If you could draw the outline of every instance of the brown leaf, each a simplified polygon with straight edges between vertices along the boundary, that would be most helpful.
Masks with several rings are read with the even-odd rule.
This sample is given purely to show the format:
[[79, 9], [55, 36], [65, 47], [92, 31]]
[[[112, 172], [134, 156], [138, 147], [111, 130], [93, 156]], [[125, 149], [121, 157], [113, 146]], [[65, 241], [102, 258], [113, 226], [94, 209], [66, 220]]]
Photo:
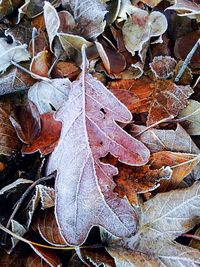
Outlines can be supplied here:
[[[122, 162], [132, 165], [140, 166], [146, 163], [149, 157], [149, 152], [143, 144], [133, 139], [121, 128], [114, 122], [117, 121], [126, 123], [130, 121], [132, 117], [127, 108], [108, 90], [98, 81], [86, 72], [86, 62], [85, 51], [83, 47], [83, 71], [80, 79], [72, 83], [73, 88], [69, 93], [69, 99], [56, 114], [56, 119], [62, 121], [63, 124], [60, 139], [58, 145], [51, 155], [47, 167], [47, 174], [57, 170], [56, 185], [55, 189], [56, 193], [56, 214], [61, 233], [66, 241], [70, 244], [74, 244], [78, 245], [84, 242], [90, 230], [93, 225], [100, 225], [119, 237], [134, 232], [136, 225], [136, 220], [134, 212], [126, 199], [119, 199], [113, 192], [114, 183], [111, 178], [118, 171], [112, 165], [101, 163], [100, 158], [106, 156], [109, 152]], [[63, 207], [68, 203], [68, 209], [63, 213]]]
[[41, 131], [38, 137], [33, 139], [31, 143], [30, 142], [28, 146], [24, 146], [22, 149], [22, 153], [27, 154], [33, 153], [37, 151], [39, 151], [43, 156], [48, 154], [52, 152], [57, 144], [58, 140], [59, 140], [62, 123], [54, 119], [54, 114], [53, 112], [49, 113], [41, 114]]
[[108, 87], [111, 91], [122, 103], [126, 105], [126, 106], [131, 112], [136, 113], [146, 112], [149, 109], [152, 97], [152, 94], [154, 90], [154, 86], [151, 79], [146, 76], [142, 76], [140, 79], [136, 80], [122, 80], [112, 81], [108, 83]]
[[47, 77], [48, 79], [48, 73], [51, 65], [50, 64], [52, 55], [46, 50], [40, 52], [35, 56], [33, 57], [31, 62], [30, 69], [33, 73], [43, 77]]
[[10, 120], [18, 136], [18, 137], [23, 143], [30, 144], [36, 139], [37, 139], [41, 131], [41, 128], [40, 115], [36, 106], [30, 101], [29, 101], [24, 105], [18, 106], [10, 117]]
[[189, 86], [179, 86], [173, 83], [172, 81], [168, 80], [158, 80], [155, 84], [155, 89], [150, 107], [148, 116], [147, 121], [147, 126], [151, 125], [161, 120], [162, 119], [167, 118], [172, 115], [174, 116], [174, 117], [178, 115], [181, 110], [187, 105], [187, 100], [188, 98], [193, 92], [192, 88], [188, 85]]
[[79, 66], [78, 68], [74, 63], [75, 62], [70, 61], [66, 62], [67, 61], [59, 61], [53, 69], [52, 73], [52, 77], [55, 78], [68, 78], [72, 81], [76, 79], [80, 72]]
[[153, 168], [159, 169], [163, 166], [170, 166], [173, 172], [170, 180], [165, 180], [161, 181], [161, 185], [158, 189], [159, 192], [163, 192], [171, 190], [177, 188], [178, 186], [185, 177], [196, 167], [200, 160], [199, 155], [190, 154], [182, 153], [177, 153], [169, 151], [162, 151], [152, 154], [152, 155], [150, 159], [152, 169]]
[[[155, 128], [148, 129], [144, 126], [141, 126], [132, 124], [131, 127], [130, 133], [134, 136], [138, 135], [137, 138], [139, 140], [146, 145], [151, 152], [152, 153], [164, 150], [170, 150], [168, 151], [187, 153], [199, 154], [200, 152], [199, 148], [194, 143], [189, 135], [180, 124], [178, 124], [176, 129], [175, 130], [153, 129]], [[138, 133], [143, 132], [140, 134]]]
[[54, 212], [54, 209], [50, 208], [52, 209], [47, 209], [41, 213], [39, 218], [38, 225], [38, 229], [40, 233], [40, 234], [44, 240], [54, 246], [58, 245], [61, 246], [61, 245], [66, 246], [66, 243], [62, 237], [59, 230], [56, 220]]
[[164, 168], [165, 167], [160, 167], [160, 169], [152, 170], [151, 170], [149, 165], [145, 165], [140, 167], [131, 167], [121, 163], [119, 163], [115, 166], [118, 168], [119, 172], [115, 179], [115, 181], [117, 185], [115, 189], [115, 190], [119, 195], [121, 197], [127, 196], [128, 199], [130, 203], [134, 205], [138, 205], [137, 196], [137, 194], [144, 193], [154, 190], [160, 185], [159, 182], [164, 179], [168, 180], [170, 179], [172, 174], [172, 170], [168, 167]]
[[13, 1], [2, 0], [0, 4], [0, 20], [6, 16], [11, 14], [16, 8], [20, 6], [23, 2], [22, 0], [13, 0], [15, 1], [11, 0]]
[[159, 57], [154, 57], [153, 61], [154, 62], [150, 63], [150, 67], [154, 74], [155, 74], [156, 78], [161, 79], [166, 79], [170, 77], [172, 77], [174, 71], [177, 63], [175, 59], [168, 56], [157, 56]]

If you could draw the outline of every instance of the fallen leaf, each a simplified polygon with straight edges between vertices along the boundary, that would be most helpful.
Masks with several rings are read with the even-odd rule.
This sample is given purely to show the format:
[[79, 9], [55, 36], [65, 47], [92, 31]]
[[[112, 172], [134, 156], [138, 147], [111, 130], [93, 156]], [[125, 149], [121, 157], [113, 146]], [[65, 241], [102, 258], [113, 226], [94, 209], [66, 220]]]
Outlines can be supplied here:
[[150, 67], [156, 77], [156, 78], [161, 79], [166, 79], [170, 77], [172, 77], [174, 71], [177, 63], [175, 59], [168, 56], [157, 56], [159, 57], [154, 57], [153, 61], [154, 62], [150, 63]]
[[26, 179], [20, 178], [18, 179], [12, 183], [8, 184], [10, 185], [4, 186], [5, 187], [1, 188], [0, 193], [0, 195], [6, 194], [7, 193], [11, 191], [9, 190], [16, 190], [17, 187], [22, 184], [31, 184], [33, 181]]
[[141, 1], [152, 8], [156, 7], [162, 0], [143, 0]]
[[21, 0], [15, 0], [9, 1], [5, 0], [1, 0], [0, 7], [0, 20], [1, 20], [6, 16], [11, 14], [23, 1]]
[[53, 69], [52, 72], [52, 77], [55, 78], [67, 78], [71, 80], [75, 80], [79, 74], [80, 73], [80, 69], [71, 61], [69, 62], [63, 61], [59, 61]]
[[[164, 168], [164, 167], [155, 170], [151, 170], [149, 165], [145, 165], [140, 167], [131, 167], [121, 163], [119, 163], [115, 166], [117, 167], [119, 171], [118, 175], [114, 179], [117, 185], [114, 191], [118, 193], [120, 197], [122, 197], [127, 196], [127, 197], [129, 201], [132, 205], [138, 205], [137, 196], [137, 194], [149, 192], [154, 190], [160, 186], [160, 181], [164, 179], [165, 181], [165, 179], [169, 180], [170, 179], [172, 174], [172, 170], [168, 167]], [[162, 165], [166, 166], [168, 165], [164, 164]]]
[[[189, 245], [190, 247], [200, 250], [200, 241], [195, 239], [194, 237], [190, 242]], [[200, 236], [200, 228], [198, 228], [195, 232], [194, 236], [195, 235], [196, 236]]]
[[[130, 136], [115, 123], [115, 120], [122, 122], [129, 122], [132, 116], [125, 106], [120, 102], [98, 81], [86, 72], [86, 57], [83, 48], [83, 71], [80, 79], [72, 84], [73, 89], [70, 91], [68, 100], [56, 114], [56, 119], [62, 121], [63, 124], [61, 132], [61, 136], [58, 145], [50, 157], [47, 168], [47, 173], [58, 170], [55, 189], [56, 193], [56, 215], [61, 233], [67, 243], [78, 245], [82, 244], [86, 238], [91, 227], [95, 225], [100, 225], [114, 234], [118, 236], [128, 235], [135, 231], [136, 223], [136, 218], [134, 212], [126, 199], [120, 199], [112, 192], [114, 183], [110, 178], [117, 173], [117, 169], [111, 165], [102, 163], [99, 159], [105, 156], [109, 152], [121, 161], [127, 164], [139, 166], [145, 164], [148, 160], [149, 156], [149, 152], [143, 144]], [[67, 211], [63, 213], [63, 206], [68, 205]], [[61, 153], [64, 155], [60, 158]]]
[[141, 126], [132, 124], [130, 132], [133, 136], [133, 137], [137, 136], [136, 138], [146, 145], [150, 151], [152, 153], [164, 150], [170, 150], [168, 151], [187, 153], [195, 154], [199, 154], [200, 152], [199, 148], [194, 143], [189, 135], [180, 124], [178, 124], [175, 130], [153, 129], [155, 128], [148, 129], [144, 126]]
[[41, 236], [45, 241], [54, 246], [66, 246], [66, 243], [62, 237], [59, 231], [54, 212], [52, 209], [47, 209], [40, 215], [38, 223], [38, 229]]
[[30, 144], [40, 135], [41, 129], [40, 115], [36, 106], [30, 101], [29, 101], [24, 105], [17, 106], [14, 112], [15, 113], [10, 116], [10, 120], [18, 136], [18, 137], [23, 143]]
[[87, 4], [82, 4], [81, 0], [75, 1], [77, 0], [62, 0], [62, 6], [69, 5], [71, 9], [73, 12], [74, 18], [77, 23], [77, 27], [80, 31], [80, 35], [87, 39], [92, 40], [93, 40], [103, 32], [106, 24], [106, 22], [104, 19], [105, 15], [107, 12], [106, 7], [107, 9], [107, 6], [105, 2], [97, 0], [91, 0], [87, 1]]
[[35, 55], [32, 59], [30, 67], [30, 71], [34, 72], [33, 73], [42, 77], [47, 77], [47, 79], [49, 75], [48, 74], [51, 64], [50, 65], [51, 60], [51, 56], [49, 52], [47, 50], [39, 52], [36, 56]]
[[171, 80], [158, 80], [155, 84], [155, 89], [154, 93], [150, 107], [148, 116], [147, 121], [147, 126], [149, 126], [153, 124], [162, 119], [167, 118], [172, 115], [174, 116], [174, 117], [178, 115], [181, 110], [187, 105], [187, 100], [189, 97], [193, 92], [192, 88], [189, 85], [185, 86], [178, 85], [174, 84]]
[[[12, 93], [18, 91], [28, 90], [35, 82], [35, 79], [34, 79], [28, 74], [18, 68], [14, 67], [11, 67], [5, 72], [0, 76], [0, 95], [2, 95]], [[27, 67], [27, 65], [23, 66], [26, 67]]]
[[56, 146], [58, 142], [60, 135], [61, 127], [62, 125], [60, 121], [56, 121], [53, 116], [54, 116], [54, 112], [50, 112], [41, 115], [41, 131], [39, 135], [30, 143], [26, 146], [23, 146], [21, 150], [23, 154], [30, 154], [35, 152], [38, 151], [44, 156], [52, 152]]
[[68, 94], [71, 88], [71, 83], [67, 78], [63, 79], [53, 79], [48, 81], [41, 81], [36, 83], [29, 89], [28, 93], [28, 97], [37, 107], [40, 113], [41, 114], [45, 113], [53, 111], [52, 110], [52, 106], [56, 109], [58, 109], [68, 97]]
[[55, 190], [51, 187], [46, 186], [42, 185], [38, 185], [38, 186], [40, 193], [40, 197], [41, 205], [42, 209], [47, 209], [53, 207], [54, 207], [55, 203]]
[[135, 113], [147, 112], [150, 106], [152, 98], [152, 94], [154, 90], [154, 86], [151, 79], [146, 76], [143, 75], [140, 79], [136, 80], [120, 80], [112, 81], [108, 83], [108, 87], [115, 96], [132, 112]]
[[141, 54], [142, 50], [145, 45], [150, 39], [152, 37], [157, 37], [163, 34], [167, 29], [167, 21], [164, 15], [156, 10], [149, 14], [147, 11], [140, 9], [136, 9], [124, 24], [122, 31], [123, 33], [125, 46], [128, 51], [134, 56], [137, 50], [142, 60]]
[[180, 120], [181, 119], [185, 118], [183, 121], [182, 125], [186, 127], [185, 128], [190, 135], [200, 135], [200, 119], [199, 115], [200, 111], [200, 103], [197, 101], [193, 100], [189, 100], [189, 104], [183, 109], [179, 115]]
[[181, 14], [178, 15], [181, 16], [187, 16], [192, 19], [196, 19], [199, 23], [200, 21], [200, 3], [199, 5], [198, 1], [194, 2], [189, 0], [176, 0], [174, 5], [168, 7], [167, 9], [170, 10], [174, 10]]
[[14, 39], [12, 44], [8, 43], [7, 42], [5, 38], [0, 38], [0, 72], [5, 72], [7, 68], [11, 65], [12, 65], [12, 61], [16, 62], [17, 63], [22, 61], [26, 61], [30, 59], [30, 56], [26, 48], [27, 48], [27, 45], [25, 44], [21, 45], [17, 45], [14, 41]]
[[[172, 267], [179, 266], [198, 266], [200, 263], [200, 253], [198, 250], [176, 243], [174, 239], [193, 228], [199, 221], [200, 185], [197, 183], [186, 189], [173, 191], [160, 194], [144, 203], [141, 207], [141, 219], [138, 234], [131, 237], [123, 239], [117, 239], [106, 233], [102, 233], [103, 242], [107, 242], [108, 246], [106, 248], [109, 253], [113, 256], [117, 267], [126, 266], [149, 266], [167, 266]], [[127, 252], [123, 253], [122, 248]]]
[[200, 159], [199, 155], [190, 154], [182, 153], [178, 153], [167, 151], [162, 151], [152, 154], [150, 161], [151, 167], [154, 168], [159, 169], [164, 166], [170, 166], [173, 172], [172, 171], [172, 176], [170, 180], [163, 180], [160, 182], [161, 186], [158, 189], [159, 192], [163, 192], [173, 190], [171, 189], [176, 189], [186, 176], [190, 174], [190, 173], [198, 164], [200, 160]]

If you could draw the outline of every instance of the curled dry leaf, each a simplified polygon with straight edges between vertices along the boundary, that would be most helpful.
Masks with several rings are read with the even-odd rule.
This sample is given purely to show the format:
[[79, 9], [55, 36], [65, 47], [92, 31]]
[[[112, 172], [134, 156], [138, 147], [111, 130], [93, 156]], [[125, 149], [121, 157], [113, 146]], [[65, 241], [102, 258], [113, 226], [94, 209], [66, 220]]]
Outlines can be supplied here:
[[0, 38], [0, 72], [4, 72], [11, 64], [12, 66], [12, 61], [16, 62], [17, 63], [22, 61], [26, 61], [30, 59], [30, 56], [26, 48], [27, 48], [27, 45], [25, 44], [21, 45], [17, 44], [13, 39], [13, 43], [7, 43], [6, 39], [4, 38]]
[[165, 180], [161, 181], [161, 185], [158, 189], [159, 192], [163, 192], [171, 190], [177, 188], [178, 186], [183, 180], [198, 164], [200, 160], [200, 156], [198, 155], [182, 153], [178, 153], [167, 151], [161, 151], [156, 153], [152, 154], [150, 161], [151, 163], [151, 167], [154, 168], [158, 169], [162, 167], [163, 166], [170, 166], [173, 172], [172, 171], [172, 176], [170, 180]]
[[121, 163], [119, 163], [115, 166], [118, 168], [119, 172], [115, 179], [115, 181], [117, 185], [115, 189], [115, 190], [119, 195], [121, 197], [127, 196], [128, 199], [130, 203], [134, 205], [138, 205], [137, 196], [137, 194], [148, 192], [154, 190], [160, 186], [159, 182], [166, 179], [168, 180], [170, 179], [172, 174], [172, 169], [171, 171], [170, 167], [165, 167], [167, 168], [162, 167], [159, 169], [155, 170], [151, 170], [149, 165], [145, 165], [140, 167], [131, 167]]
[[53, 69], [52, 72], [52, 77], [55, 78], [67, 78], [71, 80], [75, 80], [79, 74], [80, 73], [80, 69], [71, 61], [68, 62], [64, 61], [59, 61]]
[[200, 152], [199, 148], [198, 148], [192, 140], [190, 136], [184, 129], [180, 124], [178, 124], [176, 129], [175, 130], [171, 130], [155, 129], [154, 128], [148, 129], [144, 126], [141, 126], [132, 124], [130, 132], [134, 137], [137, 136], [136, 138], [146, 145], [151, 152], [152, 153], [164, 150], [170, 150], [168, 151], [187, 153], [195, 154], [199, 154]]
[[[100, 225], [117, 236], [121, 236], [128, 235], [136, 230], [136, 218], [134, 212], [126, 199], [119, 199], [115, 193], [113, 193], [114, 183], [111, 178], [118, 172], [114, 166], [100, 162], [100, 158], [106, 156], [109, 152], [121, 161], [127, 164], [139, 166], [144, 164], [148, 161], [149, 155], [148, 149], [140, 142], [133, 138], [118, 126], [115, 121], [125, 122], [129, 122], [132, 118], [131, 114], [123, 104], [109, 91], [98, 81], [86, 72], [86, 57], [83, 48], [83, 71], [80, 79], [72, 83], [73, 88], [70, 92], [68, 101], [59, 110], [56, 115], [56, 120], [61, 120], [63, 124], [60, 139], [58, 145], [50, 157], [47, 168], [47, 173], [57, 170], [58, 171], [55, 188], [56, 194], [56, 215], [61, 233], [68, 244], [80, 245], [84, 242], [90, 229], [95, 225]], [[63, 213], [63, 206], [67, 206], [67, 210]]]
[[50, 113], [46, 113], [41, 115], [40, 120], [41, 118], [41, 131], [37, 137], [32, 140], [32, 142], [27, 145], [22, 147], [22, 153], [27, 154], [33, 153], [37, 151], [38, 151], [44, 156], [52, 152], [56, 146], [58, 142], [62, 125], [61, 122], [55, 120], [54, 117], [54, 113], [52, 112]]
[[[177, 190], [160, 194], [144, 203], [141, 207], [141, 219], [138, 234], [131, 237], [119, 240], [107, 234], [102, 234], [103, 240], [108, 243], [107, 251], [113, 256], [117, 267], [126, 266], [124, 267], [135, 266], [162, 266], [170, 266], [168, 267], [184, 266], [189, 267], [194, 266], [199, 266], [200, 262], [200, 253], [198, 250], [176, 243], [174, 239], [193, 228], [199, 222], [200, 208], [199, 210], [200, 196], [200, 184], [198, 183], [184, 190]], [[122, 252], [122, 248], [127, 251], [124, 255]]]
[[[138, 51], [140, 56], [140, 54], [145, 44], [149, 41], [151, 37], [158, 37], [164, 33], [167, 29], [167, 21], [164, 15], [156, 10], [149, 14], [147, 11], [140, 9], [136, 9], [124, 24], [122, 31], [123, 33], [125, 46], [129, 52], [133, 55], [135, 55], [135, 52]], [[141, 59], [142, 61], [142, 56]]]
[[20, 3], [21, 5], [23, 1], [21, 0], [13, 0], [9, 1], [5, 0], [1, 0], [0, 7], [0, 20], [1, 20], [6, 16], [11, 14], [16, 8], [20, 6]]
[[41, 114], [45, 113], [53, 111], [52, 110], [52, 106], [57, 110], [63, 103], [68, 97], [68, 94], [71, 88], [71, 83], [67, 78], [63, 79], [54, 79], [47, 81], [41, 81], [36, 83], [29, 89], [28, 93], [28, 97], [37, 107], [40, 113]]
[[47, 77], [48, 79], [48, 74], [50, 67], [51, 57], [50, 53], [46, 50], [40, 52], [35, 56], [33, 57], [31, 62], [30, 69], [33, 73], [42, 77]]
[[154, 57], [153, 61], [154, 62], [150, 63], [150, 67], [156, 77], [156, 78], [161, 79], [166, 79], [170, 77], [172, 77], [173, 73], [177, 63], [175, 59], [168, 56], [157, 56], [159, 57]]
[[198, 1], [194, 2], [189, 0], [176, 0], [174, 5], [169, 6], [167, 9], [170, 10], [176, 10], [179, 14], [179, 16], [187, 16], [192, 19], [196, 19], [199, 23], [200, 21], [200, 3], [199, 5]]
[[200, 104], [199, 102], [194, 100], [190, 100], [189, 103], [185, 109], [183, 109], [179, 115], [180, 120], [181, 118], [184, 119], [182, 123], [185, 128], [190, 135], [200, 135], [200, 115], [199, 117], [200, 109]]
[[42, 212], [39, 218], [38, 225], [38, 229], [41, 236], [45, 241], [54, 246], [66, 246], [66, 242], [64, 240], [61, 235], [58, 227], [53, 209], [47, 209], [43, 212]]

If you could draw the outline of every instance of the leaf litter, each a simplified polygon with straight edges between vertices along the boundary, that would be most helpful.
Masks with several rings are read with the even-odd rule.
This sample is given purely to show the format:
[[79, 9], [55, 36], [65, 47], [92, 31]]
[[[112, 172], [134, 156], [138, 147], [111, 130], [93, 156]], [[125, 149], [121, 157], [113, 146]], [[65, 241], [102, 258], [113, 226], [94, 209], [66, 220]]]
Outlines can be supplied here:
[[102, 266], [114, 267], [145, 266], [200, 266], [199, 207], [200, 152], [199, 131], [199, 75], [200, 35], [199, 22], [200, 6], [198, 1], [182, 0], [173, 1], [149, 0], [136, 1], [124, 0], [87, 0], [21, 1], [0, 1], [0, 27], [0, 150], [0, 265], [5, 266]]

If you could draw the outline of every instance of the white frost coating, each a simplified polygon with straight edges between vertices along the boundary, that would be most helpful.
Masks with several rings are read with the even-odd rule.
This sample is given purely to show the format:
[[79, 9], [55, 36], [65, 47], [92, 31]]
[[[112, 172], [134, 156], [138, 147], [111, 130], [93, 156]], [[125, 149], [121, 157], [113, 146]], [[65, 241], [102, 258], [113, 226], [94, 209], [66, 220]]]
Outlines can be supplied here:
[[50, 106], [53, 106], [56, 110], [61, 107], [62, 104], [68, 99], [68, 95], [71, 88], [71, 84], [70, 80], [66, 78], [61, 79], [57, 78], [59, 79], [55, 79], [48, 81], [50, 82], [44, 81], [38, 82], [36, 83], [29, 89], [28, 93], [28, 97], [37, 107], [40, 113], [41, 114], [52, 111], [52, 107]]
[[130, 121], [132, 116], [126, 107], [109, 91], [104, 86], [104, 85], [85, 72], [85, 56], [83, 62], [83, 72], [80, 80], [73, 82], [72, 89], [69, 93], [69, 99], [57, 113], [56, 119], [61, 120], [63, 124], [61, 135], [58, 145], [50, 157], [47, 168], [47, 174], [57, 169], [57, 175], [55, 188], [56, 194], [56, 216], [60, 230], [67, 243], [74, 245], [79, 245], [84, 242], [90, 229], [95, 225], [102, 226], [115, 235], [120, 236], [128, 235], [136, 230], [136, 216], [132, 208], [126, 199], [119, 199], [113, 191], [115, 185], [111, 177], [117, 174], [117, 170], [114, 166], [102, 163], [99, 159], [104, 156], [109, 152], [123, 162], [132, 165], [143, 165], [148, 161], [149, 155], [148, 149], [140, 142], [133, 138], [129, 135], [115, 123], [115, 120], [126, 123]]
[[25, 44], [21, 45], [17, 45], [16, 41], [11, 44], [8, 44], [5, 38], [0, 38], [0, 72], [4, 72], [12, 63], [11, 61], [13, 61], [17, 63], [22, 61], [26, 61], [30, 59], [30, 55], [26, 48], [27, 48], [27, 45]]

